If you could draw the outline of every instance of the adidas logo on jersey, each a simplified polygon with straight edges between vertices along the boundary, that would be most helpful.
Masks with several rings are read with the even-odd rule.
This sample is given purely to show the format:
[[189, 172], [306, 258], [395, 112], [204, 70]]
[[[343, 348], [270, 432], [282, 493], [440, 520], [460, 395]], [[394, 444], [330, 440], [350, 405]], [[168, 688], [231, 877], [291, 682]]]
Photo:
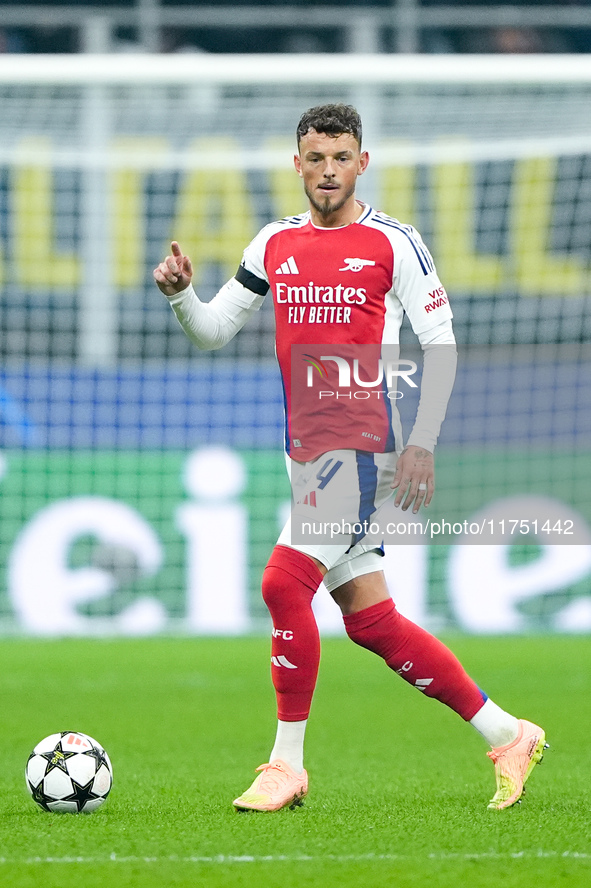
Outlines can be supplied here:
[[433, 678], [426, 678], [424, 679], [417, 679], [415, 682], [415, 687], [421, 691], [425, 691], [428, 686], [433, 682]]
[[282, 275], [299, 274], [299, 270], [294, 257], [290, 256], [285, 262], [283, 262], [279, 268], [277, 268], [275, 273], [278, 275]]

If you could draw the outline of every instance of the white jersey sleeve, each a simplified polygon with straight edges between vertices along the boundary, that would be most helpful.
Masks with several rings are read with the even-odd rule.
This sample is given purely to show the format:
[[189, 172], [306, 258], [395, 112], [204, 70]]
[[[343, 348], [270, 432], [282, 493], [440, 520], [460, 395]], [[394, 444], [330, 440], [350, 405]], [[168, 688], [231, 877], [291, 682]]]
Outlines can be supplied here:
[[457, 360], [457, 353], [451, 320], [453, 316], [446, 292], [438, 276], [433, 259], [417, 230], [380, 213], [382, 225], [387, 232], [394, 251], [394, 261], [392, 297], [398, 300], [407, 315], [423, 349], [423, 369], [420, 400], [414, 425], [406, 444], [423, 447], [433, 453], [444, 420], [455, 379]]
[[240, 283], [235, 277], [224, 285], [211, 302], [202, 303], [191, 284], [182, 292], [167, 298], [178, 320], [189, 339], [201, 349], [211, 350], [220, 348], [229, 342], [259, 308], [263, 301], [264, 295], [257, 294]]
[[442, 344], [423, 344], [423, 369], [419, 403], [413, 428], [406, 444], [422, 447], [433, 453], [445, 415], [455, 380], [457, 361], [457, 350], [454, 342], [446, 342]]
[[226, 283], [209, 303], [202, 303], [191, 285], [180, 293], [172, 297], [167, 297], [172, 308], [188, 338], [201, 349], [217, 349], [226, 345], [247, 322], [254, 312], [260, 308], [269, 289], [269, 284], [264, 265], [265, 247], [273, 226], [265, 226], [244, 251], [242, 261], [234, 277]]
[[264, 262], [266, 246], [270, 236], [272, 235], [275, 225], [272, 223], [263, 228], [253, 239], [244, 251], [241, 266], [250, 274], [255, 276], [257, 280], [266, 283], [268, 290], [269, 284], [268, 277]]
[[393, 289], [409, 319], [415, 334], [419, 336], [453, 317], [446, 292], [438, 276], [432, 257], [417, 231], [411, 226], [398, 223], [396, 227], [389, 232], [394, 251]]

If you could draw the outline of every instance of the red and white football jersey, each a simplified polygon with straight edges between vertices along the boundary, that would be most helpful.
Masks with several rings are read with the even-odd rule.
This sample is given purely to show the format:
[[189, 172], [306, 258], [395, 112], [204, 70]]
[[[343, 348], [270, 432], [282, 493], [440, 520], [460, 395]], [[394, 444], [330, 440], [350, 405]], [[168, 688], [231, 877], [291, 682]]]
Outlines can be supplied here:
[[[272, 223], [263, 228], [246, 249], [236, 279], [253, 294], [253, 301], [271, 289], [276, 319], [276, 350], [284, 387], [286, 418], [286, 451], [297, 461], [308, 461], [329, 450], [343, 448], [382, 452], [401, 448], [400, 429], [395, 403], [386, 396], [355, 399], [339, 388], [337, 360], [326, 361], [326, 346], [333, 345], [332, 352], [353, 360], [356, 347], [366, 347], [360, 350], [362, 366], [368, 348], [398, 343], [401, 323], [406, 312], [415, 333], [420, 335], [453, 316], [432, 259], [417, 230], [365, 205], [357, 222], [338, 228], [314, 227], [309, 212]], [[307, 392], [313, 374], [326, 393], [314, 405], [311, 400], [312, 390]], [[371, 378], [360, 374], [372, 372], [371, 348], [365, 368], [356, 367], [358, 378]]]

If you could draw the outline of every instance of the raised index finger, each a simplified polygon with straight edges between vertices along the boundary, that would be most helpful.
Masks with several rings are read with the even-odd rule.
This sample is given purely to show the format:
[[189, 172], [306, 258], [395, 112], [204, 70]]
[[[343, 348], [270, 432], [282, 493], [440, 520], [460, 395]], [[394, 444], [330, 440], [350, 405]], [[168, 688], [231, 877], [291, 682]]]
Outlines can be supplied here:
[[179, 242], [174, 241], [172, 242], [171, 243], [171, 250], [173, 255], [176, 258], [182, 259], [183, 258], [183, 254], [178, 243]]

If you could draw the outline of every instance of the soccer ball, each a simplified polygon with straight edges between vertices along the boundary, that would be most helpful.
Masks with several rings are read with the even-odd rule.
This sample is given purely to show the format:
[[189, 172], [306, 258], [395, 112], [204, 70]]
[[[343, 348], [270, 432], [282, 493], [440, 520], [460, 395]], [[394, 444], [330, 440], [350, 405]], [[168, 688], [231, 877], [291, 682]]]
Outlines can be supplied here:
[[67, 731], [50, 735], [37, 744], [28, 758], [25, 773], [27, 787], [34, 801], [45, 811], [64, 813], [93, 813], [104, 803], [112, 785], [112, 766], [108, 755], [101, 745], [91, 737], [79, 732]]

